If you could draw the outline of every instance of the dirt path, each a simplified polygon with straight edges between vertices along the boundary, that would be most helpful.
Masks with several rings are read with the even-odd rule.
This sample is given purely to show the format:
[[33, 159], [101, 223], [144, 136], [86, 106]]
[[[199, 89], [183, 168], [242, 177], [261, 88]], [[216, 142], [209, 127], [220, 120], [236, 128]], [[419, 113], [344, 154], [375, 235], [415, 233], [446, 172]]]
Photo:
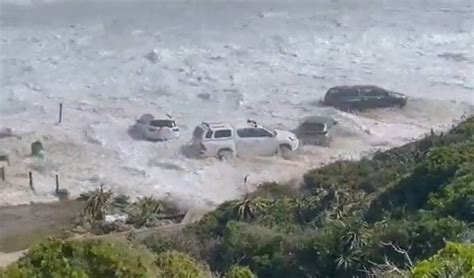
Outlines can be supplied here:
[[83, 204], [77, 201], [62, 202], [39, 204], [0, 207], [0, 252], [11, 252], [25, 249], [32, 244], [46, 237], [54, 234], [60, 232], [62, 228], [69, 225], [71, 219], [79, 214], [83, 207]]

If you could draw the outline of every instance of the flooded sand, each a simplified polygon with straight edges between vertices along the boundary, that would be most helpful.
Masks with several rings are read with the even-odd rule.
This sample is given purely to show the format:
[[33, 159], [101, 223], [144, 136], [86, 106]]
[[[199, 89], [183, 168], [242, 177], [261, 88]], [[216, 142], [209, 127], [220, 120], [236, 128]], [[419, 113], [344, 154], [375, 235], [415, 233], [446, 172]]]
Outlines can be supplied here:
[[22, 250], [27, 248], [32, 244], [37, 242], [47, 237], [60, 232], [64, 228], [70, 226], [70, 220], [79, 214], [83, 208], [83, 203], [76, 201], [66, 201], [64, 202], [11, 206], [0, 207], [0, 252], [7, 253]]

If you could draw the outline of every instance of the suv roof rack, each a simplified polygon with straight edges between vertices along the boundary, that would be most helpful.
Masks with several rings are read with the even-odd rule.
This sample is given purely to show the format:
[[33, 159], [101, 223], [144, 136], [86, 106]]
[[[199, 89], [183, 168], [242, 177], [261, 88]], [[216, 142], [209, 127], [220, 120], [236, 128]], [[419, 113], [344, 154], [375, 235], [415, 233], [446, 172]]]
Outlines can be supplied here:
[[251, 124], [255, 127], [257, 127], [258, 126], [257, 121], [249, 119], [248, 118], [247, 123]]
[[218, 129], [231, 128], [233, 127], [229, 124], [224, 122], [202, 122], [202, 125], [209, 129]]

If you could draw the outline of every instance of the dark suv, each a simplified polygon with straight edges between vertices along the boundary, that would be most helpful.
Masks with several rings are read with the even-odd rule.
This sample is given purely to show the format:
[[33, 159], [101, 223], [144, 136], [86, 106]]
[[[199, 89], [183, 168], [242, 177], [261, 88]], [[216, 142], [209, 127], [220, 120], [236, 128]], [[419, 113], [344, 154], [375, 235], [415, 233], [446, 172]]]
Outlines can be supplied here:
[[318, 145], [326, 147], [329, 147], [331, 143], [333, 134], [333, 128], [338, 122], [329, 117], [319, 116], [312, 116], [303, 119], [298, 127], [295, 132], [302, 145]]
[[360, 110], [374, 108], [380, 108], [397, 106], [401, 107], [405, 106], [407, 102], [407, 98], [405, 95], [387, 90], [376, 86], [368, 85], [358, 85], [354, 86], [337, 86], [329, 89], [325, 96], [324, 101], [325, 104], [331, 106], [344, 110]]

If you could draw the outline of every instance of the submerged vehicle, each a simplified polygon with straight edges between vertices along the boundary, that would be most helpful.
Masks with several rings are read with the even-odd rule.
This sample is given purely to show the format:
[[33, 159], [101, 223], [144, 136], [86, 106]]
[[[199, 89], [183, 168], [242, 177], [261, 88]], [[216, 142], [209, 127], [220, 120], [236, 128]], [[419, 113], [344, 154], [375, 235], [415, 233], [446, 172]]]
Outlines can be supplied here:
[[235, 127], [227, 123], [217, 122], [204, 122], [195, 128], [193, 134], [192, 145], [196, 146], [199, 150], [201, 157], [217, 157], [221, 159], [225, 159], [242, 156], [266, 156], [275, 155], [279, 153], [285, 158], [289, 157], [290, 153], [298, 148], [299, 141], [294, 133], [288, 131], [276, 130], [259, 125], [254, 121], [248, 121], [246, 125]]
[[318, 145], [322, 146], [329, 147], [332, 141], [333, 133], [333, 128], [338, 122], [330, 117], [320, 116], [312, 116], [310, 117], [304, 118], [298, 127], [295, 132], [302, 145]]
[[330, 88], [327, 92], [324, 98], [324, 104], [346, 111], [357, 110], [361, 110], [375, 108], [381, 108], [397, 106], [404, 107], [407, 103], [407, 98], [405, 95], [384, 89], [376, 86], [368, 85], [356, 85], [354, 86], [338, 86]]
[[142, 139], [150, 141], [165, 141], [177, 138], [179, 138], [179, 129], [176, 124], [175, 120], [169, 115], [167, 115], [167, 118], [155, 119], [153, 115], [149, 114], [143, 114], [137, 121], [133, 128], [136, 135]]

